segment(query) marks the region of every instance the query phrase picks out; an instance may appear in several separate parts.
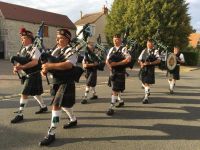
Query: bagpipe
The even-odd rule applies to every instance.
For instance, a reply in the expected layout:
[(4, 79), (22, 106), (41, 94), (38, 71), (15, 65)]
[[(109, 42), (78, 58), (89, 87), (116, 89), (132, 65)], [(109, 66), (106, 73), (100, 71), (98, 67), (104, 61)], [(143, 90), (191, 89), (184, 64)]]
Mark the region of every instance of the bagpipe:
[[(29, 53), (25, 52), (27, 53), (24, 55), (21, 54), (21, 52), (24, 47), (23, 45), (22, 45), (19, 51), (16, 56), (12, 56), (10, 57), (10, 61), (13, 65), (14, 67), (16, 63), (18, 63), (22, 65), (29, 63), (32, 59), (32, 57)], [(44, 23), (43, 21), (39, 27), (39, 29), (36, 36), (34, 37), (33, 42), (33, 43), (26, 51), (32, 50), (33, 47), (37, 48), (41, 51), (42, 51), (44, 47), (43, 44), (43, 37), (44, 27)], [(27, 74), (25, 76), (20, 74), (18, 71), (16, 72), (19, 78), (20, 79), (21, 79), (23, 85), (24, 79), (25, 81), (26, 76), (29, 76), (38, 72), (41, 72), (38, 70), (41, 70), (41, 65), (38, 61), (38, 65), (35, 66), (31, 68), (26, 69), (22, 70)]]
[(113, 68), (119, 69), (126, 68), (130, 68), (132, 69), (134, 65), (137, 60), (137, 55), (136, 55), (138, 47), (138, 45), (137, 40), (133, 40), (133, 39), (128, 40), (129, 32), (130, 32), (130, 28), (128, 27), (127, 26), (123, 37), (122, 44), (122, 46), (120, 48), (110, 55), (110, 57), (108, 61), (111, 62), (119, 62), (125, 59), (125, 57), (123, 53), (122, 54), (122, 49), (125, 48), (131, 56), (131, 61), (127, 64), (114, 67)]
[(85, 53), (85, 60), (90, 63), (92, 63), (96, 62), (97, 64), (96, 69), (98, 69), (100, 71), (104, 71), (105, 63), (106, 51), (105, 47), (101, 45), (101, 38), (99, 34), (99, 38), (98, 36), (97, 41), (94, 46), (94, 51), (92, 52), (86, 48)]
[[(73, 80), (77, 82), (79, 82), (79, 80), (81, 76), (84, 71), (81, 67), (77, 66), (73, 66), (72, 69), (66, 70), (49, 70), (48, 72), (52, 74), (54, 78), (57, 78), (63, 80)], [(67, 55), (68, 58), (76, 53), (77, 54), (82, 48), (86, 46), (87, 43), (86, 43), (84, 39), (78, 39), (78, 36), (88, 28), (89, 24), (86, 24), (83, 28), (77, 35), (77, 36), (72, 39), (69, 47), (67, 47), (73, 49), (71, 50), (69, 55)], [(50, 52), (45, 52), (41, 54), (41, 58), (40, 59), (42, 64), (49, 63), (57, 63), (62, 62), (66, 60), (66, 57), (64, 54), (67, 49), (66, 47), (62, 52), (59, 57), (52, 56), (51, 54), (53, 50), (48, 51)], [(56, 49), (57, 45), (57, 43), (55, 47), (54, 45), (54, 49)], [(49, 85), (49, 82), (48, 83)]]
[(159, 29), (158, 29), (156, 33), (153, 37), (152, 40), (153, 38), (155, 48), (159, 51), (159, 53), (161, 60), (160, 64), (158, 64), (158, 68), (161, 70), (166, 70), (170, 71), (170, 72), (174, 70), (177, 64), (177, 58), (175, 54), (170, 52), (169, 52), (168, 48), (169, 50), (169, 46), (167, 46), (164, 44), (159, 40), (158, 39), (158, 38), (160, 34)]
[(105, 47), (100, 44), (97, 42), (95, 45), (96, 51), (97, 49), (96, 55), (96, 59), (98, 63), (97, 68), (98, 70), (103, 71), (104, 71), (104, 69), (106, 62), (105, 64), (106, 51)]
[[(49, 70), (48, 72), (52, 74), (54, 78), (57, 78), (63, 80), (73, 80), (77, 82), (79, 82), (79, 80), (83, 72), (84, 72), (82, 68), (78, 66), (73, 66), (72, 69), (66, 70)], [(40, 59), (42, 64), (49, 63), (59, 63), (65, 61), (64, 57), (63, 56), (59, 57), (52, 56), (51, 53), (42, 53)], [(72, 56), (74, 53), (78, 53), (76, 51), (72, 51), (70, 55), (68, 55), (68, 57)], [(47, 79), (48, 84), (50, 84), (48, 80)]]
[[(142, 61), (143, 63), (148, 62), (152, 62), (156, 60), (157, 59), (155, 55), (154, 56), (155, 50), (156, 49), (152, 49), (152, 53), (151, 51), (150, 55), (147, 49), (145, 49), (142, 57), (144, 59)], [(140, 80), (142, 77), (143, 76), (147, 75), (148, 71), (148, 69), (153, 68), (151, 67), (155, 67), (152, 65), (147, 65), (149, 66), (144, 66), (144, 67), (140, 69), (139, 76)]]

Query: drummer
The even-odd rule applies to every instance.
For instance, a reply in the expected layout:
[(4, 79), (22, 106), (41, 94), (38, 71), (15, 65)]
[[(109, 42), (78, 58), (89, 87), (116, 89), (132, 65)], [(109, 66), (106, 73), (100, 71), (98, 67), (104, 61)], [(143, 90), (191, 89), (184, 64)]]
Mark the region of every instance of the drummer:
[(176, 81), (176, 80), (180, 80), (180, 65), (185, 63), (185, 61), (183, 53), (180, 52), (180, 48), (178, 46), (174, 46), (173, 52), (176, 57), (177, 63), (174, 69), (171, 71), (168, 70), (167, 73), (168, 80), (169, 86), (169, 90), (170, 94), (173, 94), (174, 92), (174, 88)]

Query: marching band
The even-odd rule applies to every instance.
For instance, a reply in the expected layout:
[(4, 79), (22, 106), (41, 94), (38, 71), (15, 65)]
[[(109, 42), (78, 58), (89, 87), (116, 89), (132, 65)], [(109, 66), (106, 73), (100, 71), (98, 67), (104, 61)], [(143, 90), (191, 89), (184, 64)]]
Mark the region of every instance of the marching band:
[[(53, 78), (53, 83), (51, 83), (51, 95), (53, 96), (51, 104), (52, 106), (52, 113), (50, 127), (44, 139), (39, 142), (39, 146), (47, 146), (56, 140), (55, 133), (56, 129), (61, 117), (61, 109), (69, 116), (69, 122), (63, 125), (64, 130), (70, 128), (77, 126), (77, 119), (73, 111), (73, 107), (76, 101), (75, 88), (75, 84), (79, 79), (83, 72), (80, 68), (77, 74), (77, 55), (80, 49), (79, 44), (80, 40), (76, 40), (74, 45), (72, 45), (72, 39), (70, 31), (66, 29), (58, 29), (56, 35), (56, 45), (52, 50), (44, 52), (41, 49), (34, 45), (34, 37), (32, 32), (25, 29), (20, 30), (22, 45), (23, 45), (17, 56), (12, 58), (11, 62), (15, 61), (18, 63), (13, 63), (13, 73), (24, 74), (20, 79), (23, 81), (24, 86), (20, 100), (20, 106), (14, 119), (11, 120), (11, 123), (17, 123), (23, 121), (23, 111), (27, 103), (27, 99), (29, 95), (34, 97), (38, 102), (40, 106), (40, 110), (35, 113), (38, 114), (47, 112), (47, 107), (41, 96), (43, 92), (42, 79), (41, 75), (46, 77), (49, 72)], [(113, 37), (113, 42), (114, 46), (110, 49), (105, 59), (101, 59), (95, 52), (95, 49), (100, 47), (95, 47), (94, 41), (86, 41), (82, 48), (85, 47), (85, 55), (82, 62), (83, 69), (85, 70), (86, 84), (84, 96), (80, 104), (88, 104), (88, 95), (91, 88), (92, 96), (90, 99), (98, 99), (95, 88), (97, 84), (98, 69), (102, 71), (105, 65), (106, 64), (110, 72), (108, 83), (112, 91), (110, 105), (106, 114), (113, 117), (115, 108), (123, 107), (125, 104), (124, 100), (121, 96), (121, 93), (125, 90), (126, 70), (133, 58), (127, 46), (122, 43), (123, 40), (120, 34), (115, 34)], [(155, 49), (154, 42), (151, 38), (147, 40), (146, 48), (142, 50), (138, 58), (138, 63), (140, 67), (139, 77), (144, 87), (144, 97), (142, 101), (143, 104), (149, 104), (150, 89), (150, 85), (155, 84), (155, 66), (161, 62), (161, 59), (159, 50)], [(176, 66), (172, 69), (167, 69), (167, 74), (169, 85), (170, 94), (173, 94), (174, 88), (176, 81), (180, 79), (180, 65), (185, 62), (184, 57), (178, 46), (174, 46), (174, 53), (175, 58), (170, 58), (167, 65), (170, 66)], [(43, 61), (44, 60), (43, 56), (48, 57), (55, 61)], [(22, 63), (23, 58), (26, 58), (27, 62)], [(88, 38), (84, 35), (85, 40)]]

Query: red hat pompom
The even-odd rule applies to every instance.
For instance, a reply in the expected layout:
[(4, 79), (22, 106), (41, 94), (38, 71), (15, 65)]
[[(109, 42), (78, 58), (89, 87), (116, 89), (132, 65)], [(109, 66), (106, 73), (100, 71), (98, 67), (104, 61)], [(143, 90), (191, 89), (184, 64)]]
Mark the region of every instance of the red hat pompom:
[(26, 29), (25, 28), (21, 28), (20, 31), (20, 33), (26, 32)]

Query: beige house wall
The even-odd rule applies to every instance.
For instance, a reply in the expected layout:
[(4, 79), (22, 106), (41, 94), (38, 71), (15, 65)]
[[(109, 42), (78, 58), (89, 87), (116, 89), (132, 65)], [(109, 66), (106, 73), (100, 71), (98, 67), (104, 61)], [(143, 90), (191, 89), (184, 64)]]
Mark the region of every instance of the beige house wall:
[(95, 23), (95, 35), (94, 39), (95, 37), (95, 41), (98, 37), (100, 33), (101, 39), (101, 41), (103, 45), (107, 43), (105, 35), (105, 31), (104, 31), (106, 23), (106, 15), (102, 15)]
[[(96, 42), (99, 35), (99, 33), (101, 37), (101, 41), (103, 45), (107, 45), (107, 43), (104, 30), (105, 29), (106, 21), (106, 15), (102, 15), (95, 23), (89, 25), (92, 26), (92, 34), (93, 34), (91, 38), (90, 36), (90, 40), (94, 42)], [(84, 25), (76, 25), (77, 29), (77, 35), (78, 33), (81, 29), (82, 29)], [(82, 38), (83, 35), (82, 34), (78, 37), (81, 38)]]
[[(16, 55), (16, 54), (19, 50), (21, 46), (19, 31), (21, 30), (19, 29), (23, 27), (26, 28), (28, 30), (32, 31), (34, 35), (36, 35), (39, 28), (39, 24), (36, 24), (19, 21), (4, 19), (4, 25), (3, 27), (6, 32), (5, 36), (4, 34), (5, 48), (5, 59), (9, 59), (10, 57), (11, 56)], [(48, 26), (48, 37), (44, 37), (43, 43), (44, 43), (45, 48), (50, 48), (54, 46), (55, 44), (56, 35), (56, 31), (59, 27)], [(73, 36), (75, 36), (75, 30), (70, 30)]]

